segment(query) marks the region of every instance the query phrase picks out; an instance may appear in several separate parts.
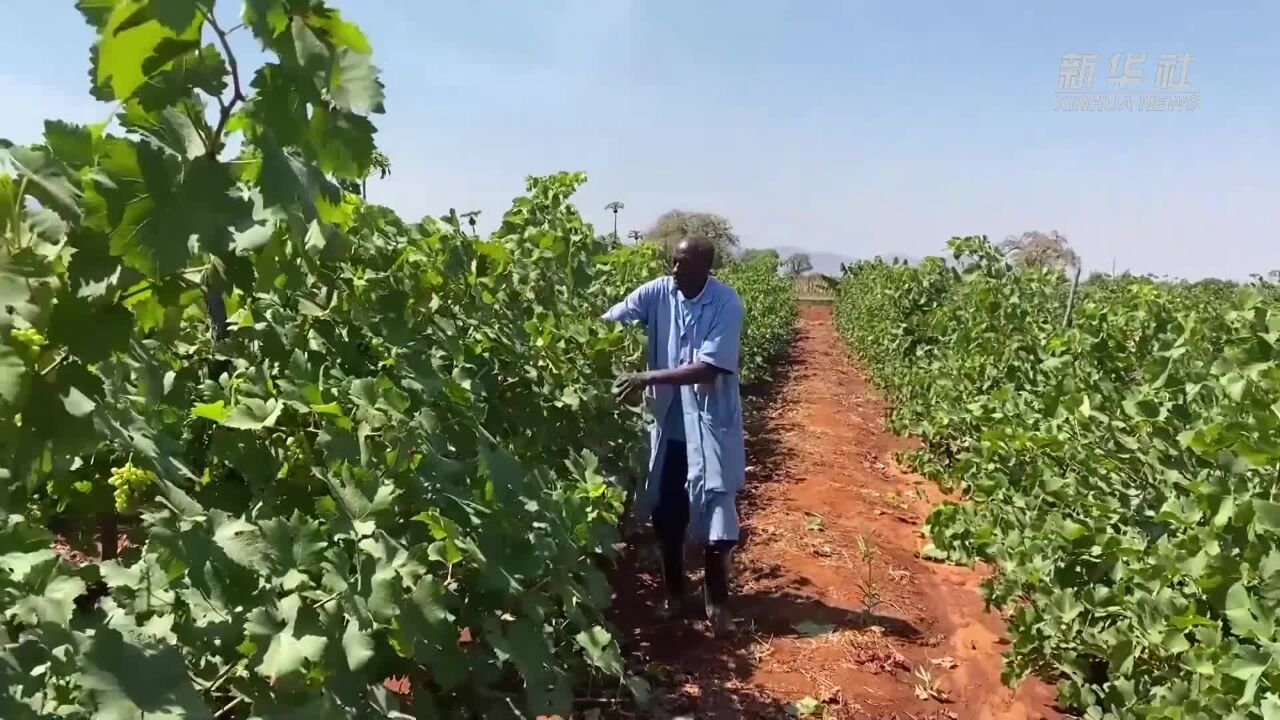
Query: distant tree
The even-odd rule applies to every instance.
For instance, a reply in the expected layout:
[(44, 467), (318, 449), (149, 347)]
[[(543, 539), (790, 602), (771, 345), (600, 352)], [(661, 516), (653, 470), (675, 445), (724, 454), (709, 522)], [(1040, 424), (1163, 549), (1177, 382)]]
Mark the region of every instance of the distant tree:
[(730, 221), (723, 217), (712, 213), (672, 210), (659, 217), (652, 228), (644, 234), (645, 240), (658, 244), (669, 254), (683, 240), (694, 237), (702, 237), (712, 241), (717, 250), (717, 264), (721, 264), (735, 252), (741, 242), (738, 235), (734, 232)]
[(1080, 267), (1080, 259), (1076, 252), (1071, 248), (1067, 239), (1055, 230), (1048, 233), (1036, 231), (1028, 231), (1019, 236), (1009, 236), (1001, 245), (1010, 261), (1018, 268), (1054, 268), (1062, 270)]
[(618, 220), (618, 213), (625, 207), (623, 203), (619, 201), (614, 201), (607, 204), (604, 208), (613, 212), (613, 236), (615, 240), (618, 238), (617, 226)]
[(628, 232), (628, 238), (638, 243), (644, 238), (643, 234), (638, 230), (632, 230)]
[(748, 248), (742, 250), (739, 256), (739, 260), (743, 262), (753, 262), (767, 257), (775, 263), (780, 263), (780, 255), (776, 249), (768, 248)]
[(1280, 283), (1280, 269), (1274, 269), (1269, 271), (1267, 275), (1268, 280), (1273, 283)]
[(811, 259), (807, 253), (795, 253), (790, 256), (784, 261), (783, 265), (787, 273), (793, 277), (800, 277), (813, 270)]

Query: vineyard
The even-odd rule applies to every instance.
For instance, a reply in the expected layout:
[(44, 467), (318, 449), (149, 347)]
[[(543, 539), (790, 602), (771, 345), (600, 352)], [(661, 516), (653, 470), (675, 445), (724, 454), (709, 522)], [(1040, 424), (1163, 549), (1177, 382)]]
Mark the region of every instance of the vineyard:
[(1013, 641), (1006, 654), (1006, 680), (1034, 673), (1057, 679), (1060, 703), (1091, 718), (1280, 718), (1280, 660), (1276, 621), (1280, 608), (1280, 499), (1277, 495), (1280, 413), (1280, 311), (1273, 285), (1165, 282), (1130, 276), (1089, 279), (1071, 300), (1071, 283), (1059, 269), (1016, 269), (984, 238), (956, 238), (950, 244), (955, 266), (933, 257), (916, 266), (867, 261), (851, 267), (841, 282), (836, 321), (842, 335), (895, 406), (890, 423), (922, 441), (907, 457), (915, 469), (962, 496), (935, 508), (928, 519), (929, 555), (957, 562), (986, 561), (996, 570), (983, 586), (984, 595), (1007, 619)]
[(758, 383), (768, 380), (770, 364), (784, 354), (790, 343), (797, 317), (796, 300), (791, 283), (779, 275), (777, 261), (767, 256), (732, 263), (718, 272), (719, 278), (736, 289), (746, 308), (749, 318), (742, 331), (743, 356), (740, 362), (743, 383)]
[[(628, 675), (602, 612), (611, 599), (605, 569), (615, 550), (626, 489), (643, 455), (642, 415), (614, 401), (609, 388), (617, 372), (639, 369), (640, 337), (596, 319), (607, 305), (666, 269), (656, 248), (598, 237), (569, 202), (581, 173), (532, 178), (488, 239), (465, 233), (457, 213), (410, 223), (354, 193), (375, 162), (373, 116), (381, 112), (383, 92), (364, 33), (320, 2), (273, 0), (245, 3), (241, 24), (221, 22), (210, 1), (83, 0), (77, 5), (98, 37), (91, 54), (92, 94), (116, 108), (109, 122), (88, 127), (49, 120), (42, 143), (22, 146), (0, 141), (0, 454), (0, 717), (22, 718), (401, 717), (516, 717), (569, 712), (580, 690), (644, 697), (645, 683)], [(724, 272), (748, 306), (743, 368), (751, 381), (787, 342), (796, 315), (789, 287), (773, 270), (730, 265)], [(267, 59), (250, 73), (230, 51), (232, 33), (252, 33)], [(101, 551), (69, 551), (71, 534), (100, 530)], [(386, 678), (407, 678), (408, 696), (396, 697), (383, 686)]]
[[(616, 235), (598, 235), (571, 203), (584, 173), (533, 176), (488, 236), (455, 210), (413, 222), (365, 199), (366, 179), (389, 167), (374, 138), (385, 95), (366, 34), (321, 1), (77, 0), (96, 41), (88, 53), (90, 94), (112, 109), (99, 125), (48, 120), (39, 143), (0, 143), (0, 718), (579, 718), (646, 706), (662, 682), (698, 688), (710, 717), (863, 717), (985, 709), (1000, 679), (996, 641), (1007, 629), (1003, 682), (1034, 676), (1056, 682), (1060, 708), (1091, 718), (1280, 719), (1280, 292), (1275, 284), (1095, 276), (1076, 286), (1060, 269), (1019, 266), (984, 238), (953, 238), (948, 261), (854, 263), (840, 278), (780, 275), (777, 252), (741, 253), (715, 271), (745, 302), (740, 382), (753, 386), (741, 584), (746, 632), (721, 646), (611, 608), (620, 567), (640, 563), (620, 539), (629, 492), (647, 457), (644, 410), (618, 402), (610, 391), (618, 374), (643, 369), (640, 331), (599, 321), (602, 310), (670, 267), (662, 242), (621, 243)], [(986, 617), (964, 571), (920, 558), (991, 567), (981, 597), (1004, 618)], [(879, 419), (885, 401), (892, 431), (917, 439), (898, 469)], [(1037, 703), (1044, 684), (1000, 701), (1012, 714)], [(643, 606), (642, 566), (616, 595)], [(263, 50), (250, 68), (231, 49), (243, 39)], [(920, 475), (951, 496), (933, 506)], [(918, 554), (916, 530), (927, 511), (928, 545)], [(872, 394), (848, 350), (885, 397)]]

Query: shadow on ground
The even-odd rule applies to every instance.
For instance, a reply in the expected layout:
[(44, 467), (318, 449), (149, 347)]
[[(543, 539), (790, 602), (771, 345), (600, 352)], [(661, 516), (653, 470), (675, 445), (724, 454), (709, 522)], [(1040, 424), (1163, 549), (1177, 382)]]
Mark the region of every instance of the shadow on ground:
[[(899, 618), (854, 612), (827, 604), (806, 594), (803, 584), (776, 586), (787, 574), (781, 566), (753, 564), (738, 580), (732, 606), (740, 631), (728, 639), (713, 640), (700, 614), (682, 621), (663, 621), (658, 617), (663, 598), (657, 553), (648, 533), (643, 531), (631, 539), (610, 577), (615, 596), (610, 613), (631, 670), (649, 679), (655, 688), (654, 703), (638, 714), (643, 717), (666, 718), (687, 714), (707, 719), (786, 717), (786, 704), (753, 688), (749, 680), (768, 638), (803, 636), (821, 628), (826, 631), (879, 626), (888, 634), (907, 639), (918, 638), (919, 630)], [(782, 445), (774, 403), (790, 379), (794, 364), (790, 355), (779, 358), (771, 383), (742, 388), (747, 411), (748, 484), (738, 500), (744, 527), (740, 548), (751, 543), (751, 514), (760, 501), (760, 489), (784, 475), (782, 470), (790, 460), (789, 451)], [(700, 553), (691, 551), (686, 557), (694, 590), (700, 590)]]
[[(909, 640), (919, 639), (919, 630), (902, 619), (871, 613), (851, 612), (805, 595), (799, 586), (779, 590), (738, 592), (733, 599), (733, 609), (740, 629), (732, 638), (712, 640), (707, 625), (696, 611), (683, 621), (661, 621), (658, 613), (663, 597), (655, 558), (644, 546), (631, 546), (613, 573), (615, 604), (611, 610), (630, 669), (645, 676), (655, 687), (655, 703), (643, 717), (666, 718), (688, 713), (704, 719), (786, 717), (786, 704), (751, 689), (748, 681), (768, 639), (880, 626), (886, 634)], [(751, 580), (782, 575), (782, 567), (751, 567)]]

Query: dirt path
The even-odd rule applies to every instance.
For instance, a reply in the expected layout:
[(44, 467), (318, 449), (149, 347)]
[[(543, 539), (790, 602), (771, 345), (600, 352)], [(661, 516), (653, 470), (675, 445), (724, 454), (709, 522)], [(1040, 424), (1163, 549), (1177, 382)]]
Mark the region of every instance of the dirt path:
[[(747, 494), (739, 501), (745, 536), (735, 560), (735, 611), (741, 626), (736, 639), (717, 644), (698, 625), (658, 622), (655, 609), (660, 596), (653, 557), (640, 547), (635, 564), (616, 575), (616, 616), (630, 660), (658, 680), (657, 717), (684, 716), (709, 719), (786, 717), (787, 704), (808, 697), (825, 703), (825, 718), (957, 718), (965, 720), (1014, 720), (1055, 717), (1052, 689), (1039, 681), (1026, 681), (1015, 694), (1000, 683), (1003, 626), (997, 616), (984, 612), (977, 572), (925, 562), (915, 555), (924, 542), (920, 527), (935, 494), (924, 480), (898, 470), (891, 455), (907, 444), (882, 430), (885, 408), (847, 358), (823, 307), (803, 311), (796, 350), (768, 408), (749, 431)], [(863, 613), (867, 595), (881, 596), (869, 613)]]

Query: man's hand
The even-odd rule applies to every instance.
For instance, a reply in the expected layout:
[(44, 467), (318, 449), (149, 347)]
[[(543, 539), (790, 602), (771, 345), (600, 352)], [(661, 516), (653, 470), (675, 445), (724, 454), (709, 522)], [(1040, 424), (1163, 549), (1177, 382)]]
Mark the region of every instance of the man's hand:
[(683, 386), (690, 385), (702, 385), (714, 383), (721, 374), (727, 373), (705, 362), (697, 361), (672, 369), (652, 370), (640, 373), (629, 373), (619, 376), (614, 384), (614, 396), (620, 401), (633, 402), (630, 398), (633, 393), (638, 393), (647, 387), (655, 385)]
[(633, 404), (637, 400), (639, 395), (650, 383), (650, 373), (625, 373), (616, 379), (613, 388), (614, 396), (618, 401)]

